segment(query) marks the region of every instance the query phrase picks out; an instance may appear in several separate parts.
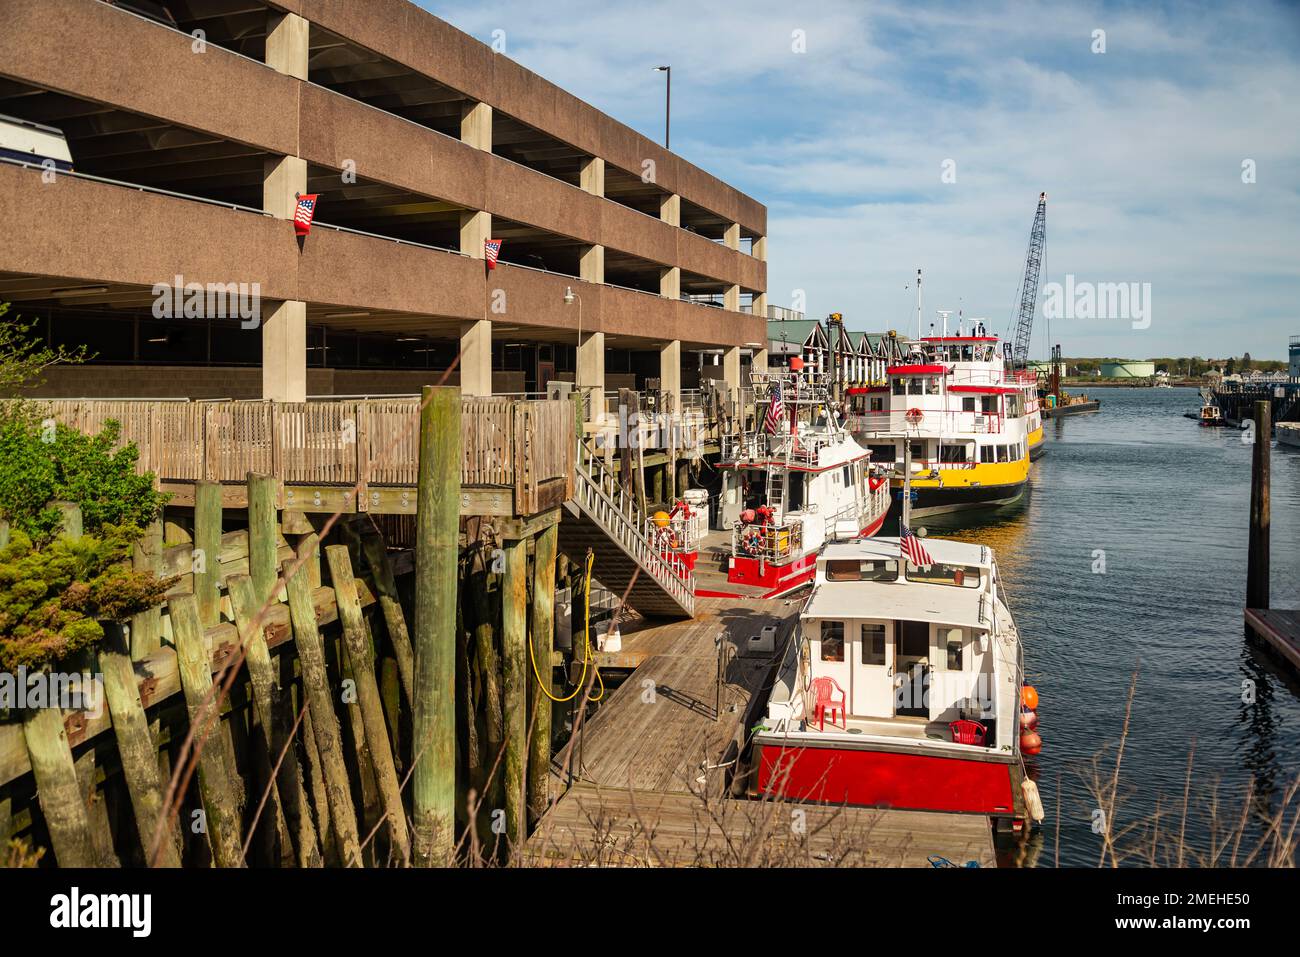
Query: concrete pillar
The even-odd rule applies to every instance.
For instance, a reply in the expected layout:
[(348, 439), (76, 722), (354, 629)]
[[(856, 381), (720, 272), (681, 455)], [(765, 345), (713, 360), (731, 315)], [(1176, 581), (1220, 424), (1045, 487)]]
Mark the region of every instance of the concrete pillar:
[(724, 234), (724, 242), (727, 247), (734, 250), (740, 250), (740, 225), (737, 223), (732, 223), (727, 228)]
[(766, 317), (767, 313), (767, 295), (765, 292), (756, 294), (752, 297), (751, 310), (752, 314)]
[(597, 196), (604, 196), (605, 178), (605, 160), (600, 157), (591, 157), (583, 163), (580, 173), (580, 185), (583, 190)]
[(474, 148), (487, 152), (492, 151), (492, 107), (484, 103), (466, 104), (462, 105), (461, 118), (461, 141)]
[[(304, 402), (306, 394), (306, 304), (300, 301), (287, 301), (271, 307), (263, 306), (262, 339), (263, 354), (262, 365), (263, 398), (289, 402)], [(291, 220), (295, 212), (298, 194), (307, 191), (307, 164), (302, 158), (287, 156), (265, 160), (263, 209), (276, 218)]]
[(665, 298), (674, 299), (680, 299), (680, 267), (668, 267), (660, 270), (660, 295)]
[(740, 289), (739, 285), (734, 284), (727, 287), (724, 293), (724, 308), (730, 311), (736, 312), (740, 312)]
[(753, 256), (761, 261), (766, 261), (766, 236), (753, 239), (751, 250)]
[(752, 361), (752, 372), (757, 373), (765, 373), (768, 369), (768, 353), (766, 349), (763, 349), (754, 351)]
[(681, 223), (680, 218), (680, 196), (676, 194), (672, 194), (661, 198), (660, 209), (660, 219), (670, 225), (680, 227)]
[(605, 338), (603, 332), (583, 332), (577, 351), (577, 361), (576, 384), (579, 388), (591, 388), (597, 390), (600, 402), (594, 404), (593, 408), (603, 410), (603, 400), (605, 389)]
[(605, 247), (601, 245), (585, 246), (580, 256), (580, 278), (586, 282), (599, 284), (604, 282)]
[(285, 301), (267, 308), (264, 303), (262, 327), (262, 398), (282, 402), (301, 402), (306, 400), (306, 303), (299, 301)]
[(681, 345), (680, 340), (673, 340), (660, 347), (660, 373), (661, 391), (672, 396), (672, 402), (671, 407), (674, 413), (681, 413)]
[(309, 46), (309, 22), (300, 16), (287, 14), (272, 14), (269, 19), (265, 55), (266, 64), (281, 73), (304, 80), (308, 80)]
[(489, 319), (461, 323), (460, 331), (460, 386), (463, 396), (490, 396), (492, 392), (491, 367), (492, 341), (492, 324)]
[(460, 215), (460, 227), (459, 248), (462, 253), (472, 258), (481, 259), (486, 258), (485, 241), (491, 237), (492, 223), (491, 213), (479, 211), (463, 211)]
[(724, 378), (733, 399), (737, 398), (741, 384), (740, 346), (734, 346), (725, 349), (723, 355), (723, 366)]

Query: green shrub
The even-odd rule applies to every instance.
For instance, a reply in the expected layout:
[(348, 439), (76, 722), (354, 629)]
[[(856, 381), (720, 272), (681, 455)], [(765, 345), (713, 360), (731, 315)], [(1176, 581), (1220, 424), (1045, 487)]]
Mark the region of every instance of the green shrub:
[(109, 525), (143, 528), (158, 518), (166, 497), (153, 488), (153, 476), (135, 473), (138, 451), (131, 443), (114, 451), (120, 436), (120, 424), (109, 420), (98, 435), (90, 436), (60, 424), (45, 422), (26, 403), (11, 406), (0, 414), (0, 518), (7, 519), (13, 529), (22, 531), (40, 547), (56, 535), (60, 513), (49, 505), (53, 501), (72, 501), (81, 507), (84, 531), (93, 535)]
[(165, 592), (176, 579), (156, 579), (151, 573), (132, 571), (129, 561), (132, 543), (141, 535), (138, 527), (105, 525), (97, 535), (88, 534), (76, 539), (58, 538), (38, 549), (22, 530), (13, 532), (9, 545), (0, 551), (0, 670), (12, 671), (22, 665), (32, 669), (44, 667), (98, 642), (104, 636), (99, 620), (119, 620), (163, 602)]

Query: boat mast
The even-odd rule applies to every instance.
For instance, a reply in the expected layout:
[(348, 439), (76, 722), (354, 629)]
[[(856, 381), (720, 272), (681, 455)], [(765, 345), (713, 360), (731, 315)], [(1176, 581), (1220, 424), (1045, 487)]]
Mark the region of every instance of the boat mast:
[(922, 276), (922, 271), (918, 266), (917, 273), (917, 279), (916, 283), (917, 295), (917, 337), (918, 345), (923, 335), (922, 324), (922, 290), (921, 286)]

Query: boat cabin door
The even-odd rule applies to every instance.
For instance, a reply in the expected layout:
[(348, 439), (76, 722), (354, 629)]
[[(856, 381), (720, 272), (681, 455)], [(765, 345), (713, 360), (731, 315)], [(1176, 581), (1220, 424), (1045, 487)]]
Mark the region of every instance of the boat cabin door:
[(852, 665), (852, 698), (849, 709), (851, 714), (867, 717), (894, 717), (894, 670), (895, 653), (893, 637), (894, 623), (864, 621), (854, 625), (858, 630), (858, 640), (855, 644)]

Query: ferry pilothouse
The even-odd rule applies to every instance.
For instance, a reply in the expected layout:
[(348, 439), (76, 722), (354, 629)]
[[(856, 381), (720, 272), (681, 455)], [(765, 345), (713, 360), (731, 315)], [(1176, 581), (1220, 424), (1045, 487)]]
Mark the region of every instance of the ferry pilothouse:
[(871, 467), (870, 452), (853, 439), (831, 400), (824, 377), (804, 374), (797, 357), (792, 370), (751, 374), (754, 415), (751, 426), (724, 437), (719, 467), (724, 473), (724, 496), (731, 500), (734, 513), (723, 512), (723, 541), (715, 541), (714, 554), (723, 560), (711, 576), (708, 564), (696, 567), (698, 595), (775, 597), (812, 582), (817, 552), (824, 543), (844, 534), (868, 537), (878, 532), (890, 508), (888, 476)]
[(912, 537), (881, 537), (829, 543), (817, 558), (815, 583), (780, 664), (762, 722), (753, 738), (751, 786), (759, 794), (799, 801), (988, 815), (997, 830), (1016, 831), (1043, 816), (1036, 788), (1026, 777), (1022, 755), (1039, 753), (1037, 692), (1024, 683), (1021, 639), (1001, 587), (994, 555), (987, 546)]
[(960, 328), (957, 335), (930, 336), (913, 343), (908, 359), (886, 368), (886, 383), (848, 390), (850, 429), (858, 440), (869, 447), (877, 464), (893, 463), (893, 491), (901, 493), (906, 479), (910, 478), (914, 514), (923, 515), (1013, 503), (1022, 495), (1028, 480), (1031, 446), (1042, 441), (1041, 418), (1032, 374), (1008, 370), (996, 336), (987, 335), (981, 323), (968, 332)]

